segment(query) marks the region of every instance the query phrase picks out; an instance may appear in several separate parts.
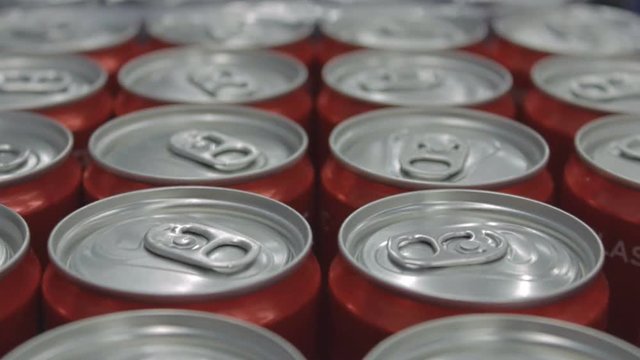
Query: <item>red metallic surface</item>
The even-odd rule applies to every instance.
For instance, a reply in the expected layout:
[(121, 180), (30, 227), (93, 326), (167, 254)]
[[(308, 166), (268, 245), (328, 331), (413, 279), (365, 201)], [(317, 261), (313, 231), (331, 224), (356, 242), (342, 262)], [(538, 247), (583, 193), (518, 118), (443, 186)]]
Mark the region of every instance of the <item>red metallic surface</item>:
[(409, 297), (380, 286), (368, 279), (339, 256), (332, 264), (329, 276), (329, 283), (331, 295), (331, 344), (330, 348), (332, 360), (344, 360), (361, 359), (369, 350), (386, 337), (410, 326), (426, 321), (451, 316), (475, 313), (493, 313), (497, 312), (532, 315), (553, 318), (601, 329), (605, 329), (608, 300), (608, 290), (606, 278), (602, 274), (580, 291), (548, 304), (516, 309), (500, 309), (485, 307), (458, 306), (434, 303)]
[[(411, 189), (405, 189), (392, 186), (368, 179), (346, 168), (331, 157), (325, 164), (321, 172), (320, 217), (321, 225), (319, 238), (316, 244), (318, 257), (322, 266), (327, 267), (338, 252), (337, 244), (338, 232), (342, 223), (352, 212), (369, 203), (389, 196), (412, 191)], [(550, 175), (546, 170), (536, 176), (517, 184), (498, 189), (496, 191), (525, 197), (548, 203), (552, 203), (554, 192), (554, 186)]]
[(117, 74), (120, 68), (128, 61), (141, 54), (139, 46), (136, 42), (136, 38), (113, 47), (106, 48), (82, 54), (98, 63), (107, 73), (109, 77), (107, 88), (114, 94), (118, 88)]
[(599, 234), (604, 244), (607, 255), (604, 270), (609, 280), (611, 291), (611, 298), (609, 330), (616, 335), (640, 345), (640, 339), (636, 338), (640, 331), (640, 291), (638, 291), (638, 279), (640, 279), (640, 202), (640, 191), (604, 177), (590, 168), (575, 156), (572, 156), (566, 165), (564, 186), (561, 198), (562, 207), (583, 220)]
[[(76, 158), (69, 158), (65, 162), (34, 179), (30, 179), (25, 182), (4, 187), (0, 187), (0, 203), (12, 209), (22, 216), (29, 226), (31, 235), (31, 246), (42, 263), (47, 264), (47, 243), (49, 234), (59, 221), (80, 206), (82, 175), (81, 165)], [(0, 291), (0, 294), (12, 294), (12, 292), (5, 293)]]
[(321, 280), (320, 270), (314, 257), (310, 255), (291, 275), (274, 284), (252, 292), (231, 297), (195, 301), (187, 299), (168, 302), (161, 299), (143, 301), (93, 289), (64, 276), (51, 264), (45, 272), (42, 289), (44, 302), (46, 328), (93, 316), (127, 310), (157, 308), (175, 308), (211, 312), (235, 317), (267, 328), (282, 336), (312, 359), (315, 349), (315, 333), (317, 317), (317, 304)]
[(0, 320), (0, 358), (14, 347), (38, 334), (40, 323), (40, 293), (41, 267), (34, 253), (29, 251), (19, 263), (4, 274), (0, 274)]
[(491, 42), (485, 55), (489, 56), (504, 66), (510, 71), (514, 78), (515, 87), (521, 89), (529, 89), (534, 87), (530, 77), (530, 73), (532, 68), (537, 62), (550, 55), (550, 54), (533, 50), (520, 46), (500, 37), (498, 37)]

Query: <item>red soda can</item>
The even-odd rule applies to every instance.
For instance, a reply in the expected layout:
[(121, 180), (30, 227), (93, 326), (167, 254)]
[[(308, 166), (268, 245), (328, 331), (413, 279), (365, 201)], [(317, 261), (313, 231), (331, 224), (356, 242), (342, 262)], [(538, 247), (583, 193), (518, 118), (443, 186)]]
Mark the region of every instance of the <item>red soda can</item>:
[(16, 346), (34, 336), (38, 333), (40, 317), (39, 304), (40, 296), (39, 291), (41, 275), (41, 268), (36, 257), (29, 247), (29, 229), (26, 223), (18, 214), (6, 207), (0, 205), (0, 294), (3, 294), (0, 309), (0, 357)]
[(262, 196), (234, 190), (206, 187), (177, 187), (138, 191), (112, 197), (89, 205), (77, 211), (61, 222), (52, 234), (49, 244), (51, 262), (44, 275), (43, 292), (46, 326), (50, 327), (97, 315), (127, 310), (158, 308), (173, 308), (211, 312), (235, 317), (268, 328), (288, 340), (309, 357), (314, 352), (317, 302), (321, 282), (319, 266), (311, 251), (311, 230), (304, 218), (288, 206)]
[(448, 52), (433, 54), (418, 54), (400, 53), (366, 50), (343, 55), (329, 62), (323, 69), (323, 80), (325, 85), (319, 94), (316, 107), (319, 119), (318, 158), (324, 160), (329, 154), (328, 139), (332, 129), (341, 122), (352, 116), (376, 109), (395, 106), (412, 107), (470, 107), (498, 114), (511, 118), (515, 117), (515, 105), (511, 96), (512, 78), (506, 69), (494, 62), (471, 54)]
[(369, 49), (410, 52), (424, 52), (460, 49), (482, 54), (484, 41), (489, 33), (488, 23), (477, 12), (465, 11), (463, 7), (454, 5), (428, 6), (406, 3), (377, 3), (346, 6), (328, 11), (320, 23), (321, 36), (319, 47), (319, 62), (323, 65), (336, 56), (361, 49)]
[(257, 359), (280, 360), (304, 360), (303, 355), (288, 342), (272, 332), (236, 319), (201, 312), (178, 310), (137, 310), (105, 315), (75, 322), (47, 332), (24, 344), (6, 356), (3, 360), (31, 360), (36, 359), (59, 360), (83, 360), (95, 358), (97, 353), (100, 358), (121, 359)]
[(605, 333), (566, 322), (533, 316), (488, 314), (490, 315), (467, 315), (427, 322), (412, 327), (390, 337), (378, 345), (366, 356), (366, 360), (408, 359), (412, 356), (423, 360), (450, 359), (466, 360), (495, 358), (497, 354), (505, 359), (533, 360), (538, 359), (569, 359), (602, 360), (609, 358), (619, 360), (640, 360), (640, 349)]
[(0, 31), (3, 35), (0, 41), (0, 51), (15, 54), (34, 55), (77, 54), (86, 56), (99, 64), (109, 74), (109, 88), (113, 91), (117, 85), (117, 72), (122, 65), (137, 54), (136, 38), (141, 28), (141, 20), (127, 12), (93, 6), (76, 6), (69, 6), (36, 8), (18, 8), (5, 11), (0, 15)]
[(75, 148), (80, 150), (86, 148), (90, 134), (112, 114), (112, 100), (105, 88), (107, 77), (105, 72), (93, 62), (83, 58), (69, 55), (41, 56), (21, 56), (5, 55), (0, 58), (0, 110), (21, 110), (37, 112), (57, 120), (73, 133)]
[(60, 220), (80, 206), (80, 198), (82, 175), (82, 169), (78, 160), (71, 155), (73, 140), (71, 133), (61, 125), (49, 118), (32, 113), (10, 112), (0, 112), (0, 204), (7, 206), (22, 216), (29, 225), (31, 246), (43, 264), (47, 261), (47, 242), (50, 232)]
[(312, 101), (304, 85), (309, 74), (303, 64), (292, 58), (266, 51), (216, 52), (202, 48), (188, 48), (157, 51), (140, 57), (127, 64), (119, 74), (119, 82), (123, 90), (118, 96), (115, 109), (117, 115), (122, 115), (141, 109), (168, 104), (223, 104), (246, 105), (281, 114), (308, 129), (312, 108)]
[(631, 114), (640, 114), (640, 61), (632, 60), (579, 59), (568, 57), (556, 57), (541, 61), (533, 70), (532, 75), (536, 87), (526, 95), (523, 103), (525, 120), (546, 139), (551, 149), (550, 170), (556, 179), (561, 180), (565, 162), (573, 151), (574, 137), (578, 130), (587, 123), (606, 115), (618, 113)]
[(91, 139), (89, 150), (91, 160), (84, 176), (84, 193), (88, 200), (93, 201), (126, 192), (147, 188), (176, 185), (193, 185), (224, 186), (261, 194), (285, 203), (308, 217), (313, 210), (314, 170), (306, 153), (308, 140), (304, 130), (296, 124), (278, 115), (249, 108), (229, 106), (184, 105), (180, 106), (168, 106), (137, 112), (110, 122), (95, 132)]
[(351, 213), (362, 206), (384, 197), (420, 189), (457, 188), (489, 189), (531, 198), (540, 201), (551, 202), (554, 194), (554, 187), (550, 174), (545, 168), (549, 154), (548, 148), (542, 137), (522, 124), (495, 115), (472, 110), (456, 109), (389, 109), (380, 110), (355, 117), (339, 125), (333, 132), (330, 141), (334, 156), (326, 162), (321, 172), (321, 216), (322, 224), (317, 244), (320, 263), (327, 266), (338, 252), (337, 236), (340, 226)]
[(553, 318), (601, 329), (605, 327), (609, 293), (605, 277), (601, 270), (604, 259), (604, 250), (597, 234), (575, 217), (548, 205), (520, 197), (492, 192), (456, 190), (431, 190), (392, 196), (364, 206), (346, 220), (339, 233), (340, 254), (332, 263), (329, 275), (332, 325), (330, 335), (332, 360), (360, 359), (381, 340), (405, 328), (425, 321), (456, 315), (490, 312), (524, 314)]
[(640, 299), (636, 284), (640, 271), (640, 241), (637, 236), (640, 228), (640, 116), (622, 116), (607, 117), (585, 126), (578, 132), (575, 142), (578, 156), (573, 156), (566, 165), (564, 177), (564, 186), (561, 199), (562, 206), (583, 220), (595, 229), (601, 237), (608, 255), (605, 269), (611, 288), (610, 325), (609, 329), (613, 334), (631, 341), (637, 341), (637, 336), (640, 332), (640, 312), (637, 307)]
[(497, 38), (492, 45), (491, 56), (508, 68), (513, 73), (517, 88), (531, 88), (530, 71), (538, 61), (550, 55), (569, 55), (583, 58), (588, 57), (611, 57), (638, 54), (640, 49), (637, 39), (640, 35), (640, 17), (629, 11), (612, 7), (590, 4), (570, 4), (560, 7), (545, 7), (516, 12), (510, 15), (496, 18), (492, 25)]

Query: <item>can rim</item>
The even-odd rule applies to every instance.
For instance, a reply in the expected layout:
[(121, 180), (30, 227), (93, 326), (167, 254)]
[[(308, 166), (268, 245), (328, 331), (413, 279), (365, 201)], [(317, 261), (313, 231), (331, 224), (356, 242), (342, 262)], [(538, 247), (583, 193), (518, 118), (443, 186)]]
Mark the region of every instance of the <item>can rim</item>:
[(0, 204), (0, 215), (2, 218), (6, 218), (10, 221), (14, 222), (15, 224), (23, 234), (23, 239), (22, 243), (16, 252), (10, 260), (4, 264), (0, 264), (0, 280), (3, 278), (25, 258), (29, 250), (31, 238), (31, 232), (24, 218), (10, 208)]

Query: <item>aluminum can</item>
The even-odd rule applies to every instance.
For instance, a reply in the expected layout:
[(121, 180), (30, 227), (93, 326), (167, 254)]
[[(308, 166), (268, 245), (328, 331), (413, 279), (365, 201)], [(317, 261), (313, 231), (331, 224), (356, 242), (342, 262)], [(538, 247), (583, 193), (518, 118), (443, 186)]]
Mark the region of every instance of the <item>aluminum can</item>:
[(523, 104), (525, 121), (542, 135), (547, 141), (551, 150), (550, 169), (556, 180), (561, 181), (564, 165), (569, 155), (573, 153), (574, 136), (581, 127), (590, 122), (606, 115), (618, 113), (629, 114), (640, 114), (640, 60), (625, 60), (581, 59), (569, 57), (554, 57), (540, 62), (531, 72), (536, 88), (526, 95)]
[(318, 115), (319, 131), (317, 143), (317, 152), (319, 160), (325, 160), (329, 153), (328, 139), (333, 128), (341, 122), (352, 116), (376, 109), (395, 106), (410, 107), (466, 107), (479, 109), (512, 118), (515, 116), (515, 105), (510, 93), (512, 82), (511, 76), (507, 70), (498, 64), (474, 55), (454, 52), (444, 52), (436, 54), (414, 54), (364, 50), (340, 56), (329, 62), (323, 69), (322, 74), (324, 85), (317, 99), (316, 111)]
[(303, 355), (290, 344), (276, 334), (251, 324), (231, 318), (194, 311), (174, 310), (138, 310), (100, 316), (76, 322), (45, 333), (24, 344), (6, 356), (3, 360), (31, 360), (35, 359), (60, 360), (84, 360), (94, 358), (98, 353), (101, 358), (118, 359), (182, 359), (186, 360), (203, 359), (254, 359), (277, 360), (304, 360)]
[(333, 155), (324, 165), (321, 175), (320, 217), (321, 221), (319, 240), (316, 244), (321, 264), (328, 265), (338, 252), (337, 241), (339, 227), (351, 213), (362, 206), (384, 197), (420, 189), (464, 188), (487, 189), (518, 195), (546, 202), (553, 201), (554, 186), (549, 173), (545, 168), (549, 154), (548, 148), (542, 137), (522, 124), (495, 115), (472, 110), (456, 109), (389, 109), (380, 110), (355, 117), (339, 125), (333, 132), (330, 140)]
[(532, 67), (540, 60), (550, 55), (568, 55), (582, 58), (626, 56), (640, 53), (640, 44), (636, 41), (640, 35), (640, 17), (629, 11), (612, 7), (590, 4), (570, 4), (560, 7), (547, 7), (516, 12), (510, 15), (496, 18), (492, 25), (498, 39), (492, 44), (491, 56), (509, 69), (514, 76), (516, 87), (529, 89), (532, 85), (529, 76)]
[(366, 356), (364, 360), (379, 360), (388, 359), (407, 360), (412, 357), (428, 360), (447, 358), (462, 360), (485, 359), (494, 358), (497, 354), (506, 359), (534, 360), (539, 359), (565, 359), (606, 360), (612, 358), (622, 360), (640, 360), (640, 349), (607, 334), (570, 323), (533, 316), (488, 314), (490, 315), (469, 315), (428, 322), (407, 329), (387, 339), (378, 345)]
[(608, 255), (605, 265), (605, 271), (611, 286), (610, 329), (613, 334), (631, 341), (638, 341), (637, 336), (640, 332), (640, 312), (637, 308), (640, 298), (635, 286), (635, 280), (640, 274), (640, 241), (636, 235), (640, 230), (640, 116), (609, 116), (586, 125), (578, 132), (575, 142), (577, 154), (570, 159), (566, 166), (561, 203), (564, 208), (583, 220), (595, 229), (601, 237)]
[[(331, 295), (331, 358), (336, 360), (361, 358), (382, 339), (407, 327), (429, 320), (456, 315), (491, 312), (524, 314), (554, 318), (600, 329), (605, 327), (609, 293), (606, 280), (601, 271), (605, 252), (596, 233), (578, 219), (554, 207), (524, 198), (492, 192), (464, 190), (431, 190), (392, 196), (362, 207), (345, 221), (339, 235), (340, 254), (332, 263), (329, 275), (329, 287)], [(361, 334), (355, 338), (348, 334)]]
[(465, 11), (462, 7), (453, 5), (429, 6), (406, 3), (385, 2), (373, 4), (357, 4), (327, 11), (320, 24), (319, 62), (323, 65), (336, 56), (360, 49), (369, 49), (410, 52), (415, 53), (459, 49), (477, 53), (483, 53), (483, 44), (489, 33), (488, 21), (479, 16), (477, 12)]
[(29, 244), (29, 229), (26, 223), (18, 214), (6, 207), (0, 205), (0, 294), (2, 294), (0, 313), (0, 357), (16, 346), (37, 334), (40, 319), (39, 304), (39, 290), (41, 275), (41, 268), (36, 257), (30, 249)]
[(235, 317), (268, 328), (288, 340), (307, 356), (313, 355), (316, 341), (317, 301), (321, 282), (319, 266), (311, 251), (311, 230), (305, 219), (292, 209), (278, 202), (258, 195), (234, 190), (206, 187), (176, 187), (138, 191), (113, 197), (85, 206), (63, 220), (52, 233), (49, 243), (50, 264), (45, 272), (42, 289), (45, 313), (45, 326), (50, 327), (97, 315), (134, 309), (173, 308), (211, 312)]
[(71, 133), (52, 119), (32, 113), (10, 112), (0, 112), (0, 204), (7, 206), (22, 216), (29, 225), (31, 246), (43, 264), (47, 262), (47, 242), (50, 232), (60, 220), (80, 206), (82, 171), (81, 166), (77, 159), (71, 155), (73, 140)]
[(107, 78), (106, 74), (99, 66), (84, 58), (68, 55), (25, 56), (3, 55), (0, 59), (0, 111), (16, 110), (37, 112), (57, 120), (73, 133), (75, 149), (79, 150), (86, 148), (90, 134), (112, 114), (112, 100), (105, 88)]

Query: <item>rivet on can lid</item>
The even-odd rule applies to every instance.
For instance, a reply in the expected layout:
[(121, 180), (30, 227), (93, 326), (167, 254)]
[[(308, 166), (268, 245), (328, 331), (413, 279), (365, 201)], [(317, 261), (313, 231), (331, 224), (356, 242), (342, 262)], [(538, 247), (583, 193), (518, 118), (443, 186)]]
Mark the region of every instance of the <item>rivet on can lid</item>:
[(600, 271), (604, 260), (604, 250), (598, 236), (580, 220), (560, 210), (545, 204), (514, 196), (490, 192), (459, 190), (430, 190), (403, 194), (386, 198), (365, 206), (355, 212), (344, 222), (339, 235), (340, 252), (360, 272), (382, 285), (421, 299), (445, 303), (517, 307), (545, 303), (570, 294), (591, 282)]
[(330, 61), (322, 70), (323, 81), (334, 90), (347, 96), (368, 102), (388, 106), (411, 106), (415, 107), (438, 106), (469, 106), (488, 103), (506, 94), (512, 87), (512, 77), (506, 69), (494, 62), (474, 55), (455, 52), (442, 52), (430, 54), (417, 54), (364, 50), (340, 56)]
[(30, 232), (28, 227), (23, 218), (12, 210), (0, 204), (0, 281), (12, 269), (15, 267), (28, 252), (30, 239)]

